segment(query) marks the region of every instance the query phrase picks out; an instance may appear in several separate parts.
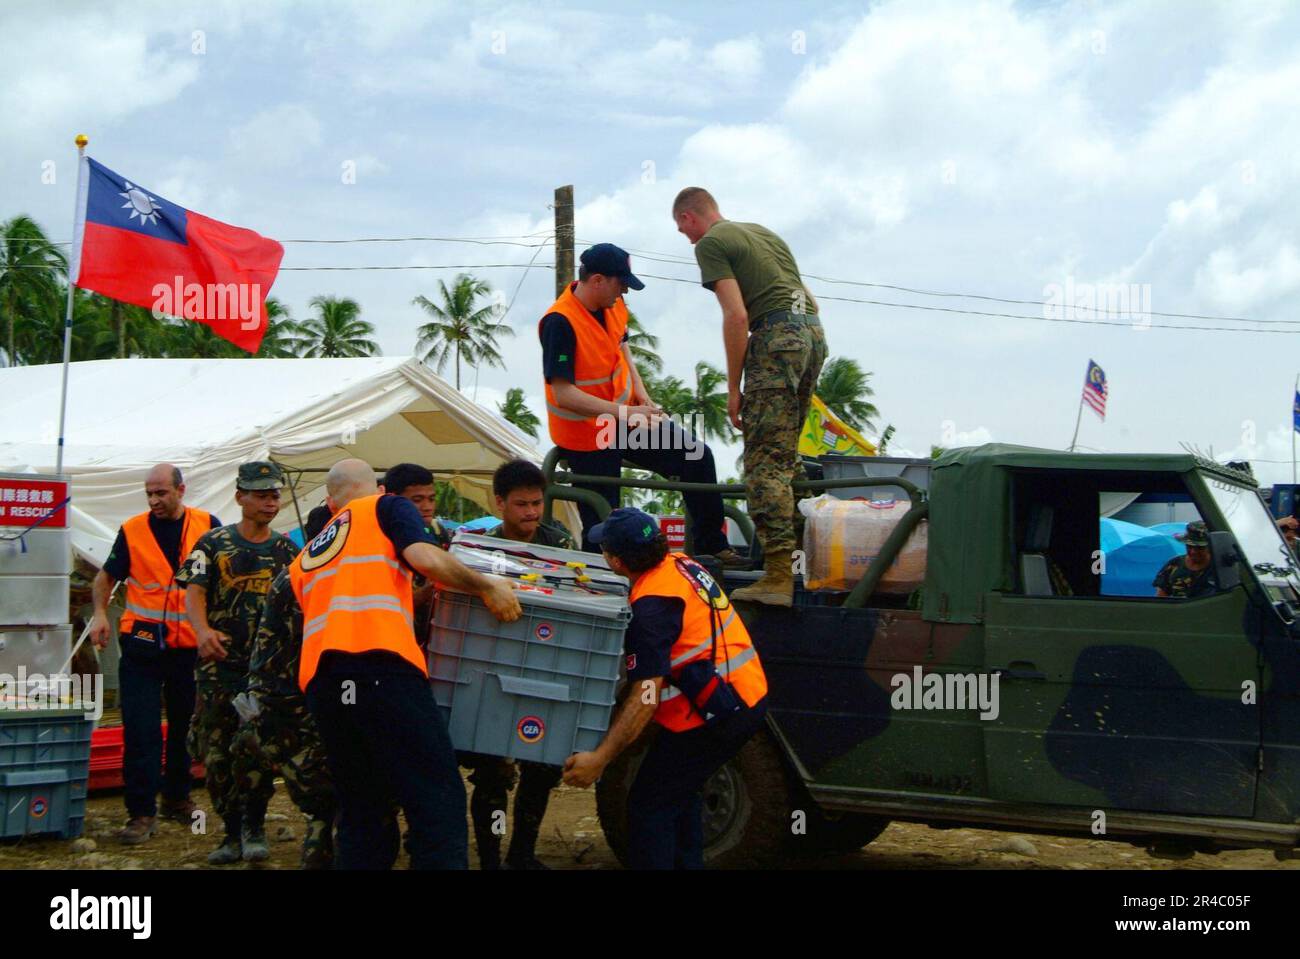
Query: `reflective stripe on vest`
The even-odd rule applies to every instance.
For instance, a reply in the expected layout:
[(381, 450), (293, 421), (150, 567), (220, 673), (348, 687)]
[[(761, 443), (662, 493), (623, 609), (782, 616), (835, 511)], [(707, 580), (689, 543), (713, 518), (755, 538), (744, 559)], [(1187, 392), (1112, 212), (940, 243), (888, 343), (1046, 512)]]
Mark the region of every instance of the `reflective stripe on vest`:
[[(639, 577), (631, 592), (632, 603), (645, 596), (679, 597), (684, 603), (681, 631), (670, 651), (670, 682), (686, 664), (708, 657), (714, 645), (714, 623), (719, 624), (713, 660), (718, 673), (725, 678), (744, 702), (751, 707), (767, 694), (767, 684), (761, 663), (744, 624), (716, 581), (698, 564), (681, 554), (669, 554), (658, 566)], [(681, 732), (704, 725), (704, 720), (697, 709), (679, 689), (666, 683), (654, 716), (655, 721), (670, 731)]]
[[(621, 342), (627, 327), (629, 313), (622, 297), (604, 311), (604, 325), (574, 295), (575, 284), (571, 284), (544, 314), (559, 313), (569, 321), (575, 337), (574, 386), (588, 395), (620, 405), (626, 405), (632, 396), (632, 376), (621, 348)], [(597, 418), (567, 410), (560, 406), (551, 384), (545, 382), (544, 389), (550, 436), (555, 445), (578, 451), (597, 450), (597, 438), (602, 430)]]
[(299, 686), (304, 692), (317, 670), (322, 655), (329, 650), (355, 654), (373, 651), (391, 651), (427, 674), (426, 663), (415, 638), (411, 571), (403, 566), (392, 543), (380, 528), (377, 516), (378, 494), (356, 499), (337, 512), (325, 529), (300, 552), (289, 568), (290, 581), (303, 613), (304, 625), (298, 677)]
[[(175, 582), (175, 574), (149, 526), (149, 512), (128, 519), (122, 526), (129, 556), (129, 573), (126, 579), (126, 597), (119, 627), (122, 633), (130, 633), (137, 621), (166, 624), (165, 645), (174, 648), (194, 648), (198, 644), (185, 607), (186, 587)], [(178, 560), (181, 564), (185, 563), (198, 541), (212, 526), (211, 515), (203, 510), (185, 507)]]

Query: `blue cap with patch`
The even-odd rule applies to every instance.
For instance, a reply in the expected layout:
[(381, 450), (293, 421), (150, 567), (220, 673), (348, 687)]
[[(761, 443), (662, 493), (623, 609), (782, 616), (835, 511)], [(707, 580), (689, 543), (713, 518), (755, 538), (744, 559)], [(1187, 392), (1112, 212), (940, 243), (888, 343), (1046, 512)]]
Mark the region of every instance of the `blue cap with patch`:
[(659, 534), (659, 526), (654, 518), (638, 509), (621, 507), (612, 511), (604, 521), (591, 528), (587, 536), (593, 544), (600, 545), (607, 551), (616, 555), (622, 550), (651, 543)]
[(589, 273), (616, 277), (626, 284), (632, 290), (644, 290), (644, 283), (632, 273), (630, 266), (630, 256), (626, 251), (610, 243), (599, 243), (584, 251), (580, 256), (580, 263)]

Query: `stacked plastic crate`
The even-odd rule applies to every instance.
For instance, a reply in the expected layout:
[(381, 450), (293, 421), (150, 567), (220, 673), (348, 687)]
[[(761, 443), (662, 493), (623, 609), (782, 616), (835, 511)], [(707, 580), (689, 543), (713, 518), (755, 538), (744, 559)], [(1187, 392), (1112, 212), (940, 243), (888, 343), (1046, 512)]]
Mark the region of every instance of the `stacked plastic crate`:
[(631, 615), (627, 580), (611, 572), (599, 555), (542, 547), (498, 538), (458, 533), (450, 553), (476, 570), (508, 578), (516, 590), (524, 614), (513, 623), (497, 622), (477, 597), (450, 590), (438, 592), (428, 646), (430, 675), (435, 697), (447, 720), (456, 749), (560, 765), (573, 752), (595, 748), (607, 730), (620, 671), (624, 634)]
[(68, 697), (79, 686), (55, 675), (66, 670), (71, 650), (71, 627), (68, 621), (71, 544), (68, 520), (68, 484), (64, 476), (0, 473), (0, 838), (44, 833), (71, 837), (82, 833), (93, 718), (87, 718), (88, 703), (74, 704)]

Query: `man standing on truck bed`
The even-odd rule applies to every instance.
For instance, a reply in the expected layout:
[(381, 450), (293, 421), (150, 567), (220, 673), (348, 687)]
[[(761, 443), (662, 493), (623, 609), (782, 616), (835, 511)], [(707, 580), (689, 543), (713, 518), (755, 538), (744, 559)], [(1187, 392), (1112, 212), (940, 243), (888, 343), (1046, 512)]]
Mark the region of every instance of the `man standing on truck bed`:
[(621, 507), (589, 532), (594, 542), (600, 543), (612, 570), (631, 579), (632, 618), (625, 639), (628, 682), (622, 704), (606, 736), (594, 751), (573, 754), (563, 766), (566, 784), (589, 787), (621, 752), (633, 743), (652, 718), (662, 727), (645, 756), (627, 798), (628, 866), (639, 869), (703, 868), (703, 785), (761, 728), (766, 712), (767, 681), (745, 626), (716, 581), (702, 566), (682, 554), (672, 554), (652, 517), (638, 510)]
[(1194, 521), (1187, 524), (1186, 532), (1177, 538), (1182, 539), (1186, 547), (1186, 555), (1169, 560), (1160, 570), (1152, 584), (1157, 589), (1156, 596), (1164, 598), (1194, 598), (1211, 595), (1219, 590), (1217, 577), (1212, 567), (1207, 527), (1203, 521)]
[(765, 556), (765, 574), (756, 584), (732, 592), (733, 599), (790, 607), (793, 594), (793, 552), (797, 546), (792, 484), (799, 470), (798, 440), (827, 351), (816, 301), (803, 285), (793, 253), (780, 237), (758, 224), (726, 221), (708, 190), (688, 186), (675, 197), (672, 214), (679, 230), (693, 243), (703, 285), (715, 293), (722, 310), (728, 381), (728, 412), (732, 423), (744, 436), (743, 464), (749, 514)]
[[(185, 589), (174, 581), (177, 569), (201, 536), (220, 523), (214, 515), (182, 505), (186, 487), (180, 469), (166, 462), (151, 468), (144, 482), (150, 510), (123, 522), (109, 556), (93, 583), (94, 612), (89, 634), (96, 648), (103, 649), (109, 641), (108, 600), (116, 581), (127, 581), (125, 608), (120, 623), (119, 691), (124, 735), (123, 776), (128, 822), (118, 836), (124, 844), (142, 844), (155, 833), (157, 814), (190, 825), (195, 806), (189, 798), (192, 763), (185, 744), (195, 703), (196, 635), (185, 613)], [(160, 700), (164, 700), (168, 730), (165, 778), (162, 772), (163, 742), (160, 721)], [(161, 808), (156, 801), (160, 785), (163, 797)]]

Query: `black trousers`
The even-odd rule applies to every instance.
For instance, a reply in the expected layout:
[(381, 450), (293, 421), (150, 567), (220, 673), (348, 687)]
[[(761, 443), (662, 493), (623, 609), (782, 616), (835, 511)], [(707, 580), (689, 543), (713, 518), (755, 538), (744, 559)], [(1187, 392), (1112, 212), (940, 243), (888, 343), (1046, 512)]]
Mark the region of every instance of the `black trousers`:
[(337, 790), (340, 812), (335, 864), (338, 869), (390, 869), (399, 851), (393, 837), (391, 816), (394, 805), (400, 806), (408, 824), (407, 847), (413, 869), (468, 869), (465, 791), (447, 729), (426, 678), (416, 670), (379, 675), (369, 671), (350, 671), (340, 655), (312, 679), (307, 690), (307, 704), (319, 728), (328, 766)]
[[(142, 656), (134, 652), (130, 643), (120, 638), (119, 695), (123, 727), (123, 764), (124, 798), (129, 818), (156, 816), (159, 789), (167, 801), (180, 802), (188, 799), (191, 786), (191, 760), (186, 745), (196, 698), (195, 668), (197, 653), (196, 649), (168, 648), (155, 656)], [(166, 744), (166, 769), (163, 773), (163, 742), (161, 722), (164, 703), (168, 730)]]
[[(675, 448), (662, 449), (622, 450), (613, 448), (590, 451), (561, 450), (572, 472), (601, 476), (618, 477), (624, 460), (667, 478), (674, 477), (687, 482), (717, 483), (717, 474), (712, 451), (702, 440), (695, 440), (695, 449), (686, 449), (681, 429), (674, 424), (668, 445)], [(720, 493), (684, 493), (683, 498), (693, 522), (694, 549), (696, 553), (715, 554), (728, 546), (723, 527), (723, 501)], [(601, 552), (587, 538), (587, 533), (599, 520), (595, 510), (585, 504), (578, 504), (583, 527), (583, 549), (590, 552)], [(599, 494), (614, 508), (620, 503), (620, 488), (612, 486), (586, 486), (575, 484), (579, 488), (591, 489)], [(700, 454), (695, 460), (687, 457), (696, 453)]]
[(643, 760), (628, 795), (628, 866), (633, 869), (703, 869), (703, 785), (762, 727), (768, 706), (765, 698), (746, 711), (712, 726), (676, 733), (661, 729)]

